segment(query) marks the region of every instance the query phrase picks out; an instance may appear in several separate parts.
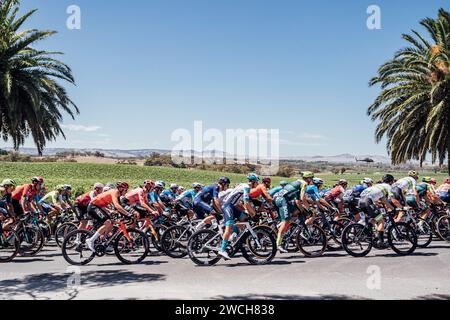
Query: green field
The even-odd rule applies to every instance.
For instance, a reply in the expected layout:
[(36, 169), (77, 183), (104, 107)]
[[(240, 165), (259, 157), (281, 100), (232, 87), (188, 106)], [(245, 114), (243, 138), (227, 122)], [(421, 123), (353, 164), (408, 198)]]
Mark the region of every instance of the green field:
[[(94, 164), (66, 163), (2, 163), (0, 165), (0, 179), (9, 178), (15, 179), (20, 184), (28, 183), (33, 176), (42, 176), (45, 180), (46, 186), (50, 189), (58, 184), (67, 183), (73, 185), (76, 194), (87, 191), (96, 182), (113, 182), (124, 180), (130, 183), (133, 187), (137, 186), (147, 179), (158, 180), (163, 180), (168, 183), (175, 182), (189, 188), (192, 182), (199, 182), (205, 184), (210, 184), (216, 181), (219, 176), (226, 175), (231, 179), (233, 184), (245, 181), (245, 175), (210, 171), (168, 168), (162, 167), (147, 167), (128, 165)], [(374, 179), (380, 179), (383, 173), (379, 172), (363, 172), (359, 173), (352, 172), (342, 175), (336, 175), (329, 173), (320, 173), (316, 175), (325, 180), (326, 185), (330, 186), (342, 178), (347, 179), (351, 185), (357, 184), (363, 177), (368, 176)], [(435, 174), (426, 173), (426, 174), (437, 178), (440, 184), (446, 176), (445, 174)], [(295, 178), (289, 179), (278, 177), (273, 177), (274, 185), (283, 180), (293, 181)], [(401, 177), (407, 174), (403, 172), (393, 174), (397, 177)]]

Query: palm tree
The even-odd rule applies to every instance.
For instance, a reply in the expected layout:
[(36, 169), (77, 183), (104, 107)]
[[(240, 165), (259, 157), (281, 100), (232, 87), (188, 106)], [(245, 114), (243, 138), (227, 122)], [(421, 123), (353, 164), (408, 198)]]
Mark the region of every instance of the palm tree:
[(34, 49), (33, 45), (37, 42), (53, 35), (55, 31), (40, 31), (35, 29), (19, 30), (24, 23), (36, 10), (31, 11), (18, 18), (19, 8), (19, 0), (0, 0), (0, 133), (5, 142), (11, 139), (16, 150), (24, 143), (26, 138), (31, 135), (40, 155), (47, 141), (56, 139), (60, 134), (65, 138), (64, 133), (60, 125), (63, 116), (61, 112), (65, 112), (73, 118), (79, 111), (75, 104), (70, 100), (64, 87), (59, 84), (58, 80), (74, 84), (74, 80), (71, 69), (65, 64), (55, 58), (60, 52), (48, 52)]
[(447, 157), (450, 175), (450, 13), (440, 8), (437, 19), (427, 18), (419, 22), (427, 30), (428, 38), (414, 30), (409, 34), (404, 34), (402, 38), (408, 42), (408, 47), (399, 50), (392, 59), (379, 68), (378, 75), (370, 81), (370, 86), (381, 84), (381, 91), (375, 101), (368, 109), (368, 115), (375, 121), (379, 121), (375, 134), (377, 143), (385, 136), (387, 137), (387, 147), (394, 165), (410, 160), (419, 160), (421, 165), (429, 154), (433, 163), (438, 162), (442, 166)]

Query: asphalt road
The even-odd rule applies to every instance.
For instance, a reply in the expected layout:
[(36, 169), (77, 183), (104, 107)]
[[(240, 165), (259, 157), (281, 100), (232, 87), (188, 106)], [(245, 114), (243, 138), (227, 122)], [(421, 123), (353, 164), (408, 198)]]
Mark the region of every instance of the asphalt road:
[(163, 256), (156, 255), (150, 256), (140, 265), (123, 265), (113, 256), (97, 258), (87, 266), (76, 268), (67, 264), (56, 246), (48, 246), (35, 257), (17, 257), (13, 262), (0, 265), (0, 299), (184, 299), (383, 299), (450, 299), (450, 243), (434, 240), (427, 249), (418, 249), (414, 255), (404, 257), (398, 256), (389, 250), (373, 250), (367, 258), (351, 258), (341, 251), (329, 252), (319, 258), (306, 258), (299, 254), (278, 255), (270, 266), (251, 266), (240, 256), (228, 262), (220, 261), (215, 267), (198, 267), (188, 258), (176, 260)]

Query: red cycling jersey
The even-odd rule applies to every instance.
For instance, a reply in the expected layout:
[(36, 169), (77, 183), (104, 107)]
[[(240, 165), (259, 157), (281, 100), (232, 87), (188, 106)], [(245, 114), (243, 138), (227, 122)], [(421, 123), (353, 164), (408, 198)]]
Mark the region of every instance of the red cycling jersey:
[(32, 184), (28, 184), (17, 187), (13, 192), (12, 195), (12, 199), (19, 201), (20, 201), (23, 196), (28, 202), (32, 201), (35, 197), (37, 193), (37, 191)]
[(78, 206), (82, 206), (87, 207), (88, 205), (95, 196), (95, 195), (94, 191), (90, 191), (76, 198), (75, 202)]
[(141, 204), (143, 203), (148, 204), (148, 197), (146, 192), (141, 188), (136, 188), (136, 189), (129, 191), (125, 196), (128, 201), (129, 201), (129, 205), (137, 204)]

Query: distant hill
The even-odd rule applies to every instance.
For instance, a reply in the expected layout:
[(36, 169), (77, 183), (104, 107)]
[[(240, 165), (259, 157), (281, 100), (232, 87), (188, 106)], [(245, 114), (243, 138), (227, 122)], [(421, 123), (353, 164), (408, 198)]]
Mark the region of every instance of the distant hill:
[[(107, 149), (87, 148), (83, 149), (61, 148), (48, 148), (44, 150), (44, 156), (53, 156), (58, 153), (71, 151), (84, 152), (91, 152), (93, 153), (97, 151), (102, 153), (106, 156), (104, 157), (121, 159), (130, 158), (139, 158), (146, 157), (155, 152), (162, 154), (170, 154), (172, 150), (162, 149), (138, 149), (134, 150), (114, 149)], [(279, 160), (314, 162), (345, 163), (352, 164), (356, 163), (356, 159), (372, 159), (375, 163), (390, 164), (391, 162), (389, 157), (378, 155), (355, 155), (346, 153), (337, 155), (327, 156), (315, 155), (317, 156), (301, 156), (283, 157)], [(195, 152), (195, 156), (210, 157), (214, 155), (219, 157), (227, 155), (221, 151), (208, 151), (203, 153)], [(38, 155), (36, 148), (21, 148), (19, 152), (34, 156)], [(12, 151), (12, 148), (2, 148), (5, 150)]]

